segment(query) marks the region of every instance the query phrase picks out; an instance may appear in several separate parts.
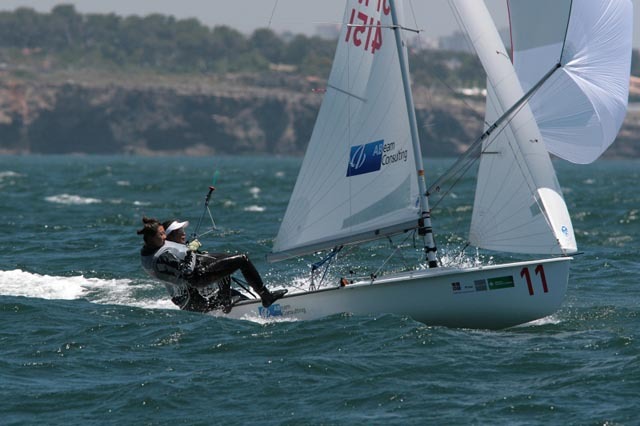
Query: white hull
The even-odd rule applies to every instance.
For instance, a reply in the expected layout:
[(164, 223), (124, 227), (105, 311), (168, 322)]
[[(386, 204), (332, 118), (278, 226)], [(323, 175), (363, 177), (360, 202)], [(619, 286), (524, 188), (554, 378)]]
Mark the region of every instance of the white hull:
[(335, 287), (287, 295), (268, 308), (263, 308), (260, 302), (256, 300), (239, 303), (226, 315), (217, 311), (213, 314), (238, 319), (271, 318), (275, 319), (310, 320), (341, 313), (350, 313), (361, 315), (390, 313), (410, 317), (425, 324), (469, 328), (500, 329), (528, 322), (551, 315), (561, 306), (567, 288), (570, 258), (566, 257), (463, 269), (441, 268), (409, 272), (377, 279), (373, 283), (369, 281), (358, 282), (342, 287)]

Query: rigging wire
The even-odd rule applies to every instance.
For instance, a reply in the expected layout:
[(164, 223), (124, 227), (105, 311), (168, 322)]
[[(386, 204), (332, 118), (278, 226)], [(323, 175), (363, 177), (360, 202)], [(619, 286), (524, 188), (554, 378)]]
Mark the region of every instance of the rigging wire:
[[(451, 178), (457, 177), (445, 193), (441, 195), (437, 202), (433, 203), (433, 207), (437, 206), (451, 190), (462, 178), (470, 168), (474, 164), (496, 139), (495, 137), (505, 130), (511, 122), (528, 102), (531, 97), (540, 87), (561, 65), (558, 63), (531, 89), (517, 102), (514, 105), (515, 109), (505, 112), (509, 114), (505, 123), (500, 123), (499, 131), (493, 138), (485, 140), (485, 136), (490, 136), (486, 132), (472, 144), (469, 148), (454, 165), (447, 170), (428, 190), (428, 195), (435, 191), (440, 193), (440, 187), (442, 183)], [(463, 32), (466, 42), (471, 48), (472, 44), (467, 29), (456, 7), (449, 1), (453, 14)], [(527, 168), (529, 178), (524, 179), (532, 194), (535, 195), (535, 191), (531, 186), (531, 173)], [(514, 156), (519, 159), (515, 148), (510, 138), (507, 138), (507, 142)], [(483, 118), (485, 125), (489, 127), (488, 131), (499, 122), (503, 118), (499, 118), (494, 124), (487, 123)], [(528, 176), (524, 172), (519, 160), (516, 162), (523, 176)], [(534, 197), (537, 203), (539, 204), (537, 197)]]
[[(523, 102), (512, 111), (510, 111), (508, 117), (504, 123), (500, 123), (496, 133), (492, 132), (485, 136), (493, 136), (488, 139), (484, 138), (485, 134), (482, 135), (472, 143), (468, 150), (442, 175), (428, 188), (428, 195), (432, 195), (434, 192), (441, 193), (441, 185), (450, 179), (455, 179), (454, 181), (433, 205), (434, 209), (441, 202), (460, 181), (471, 167), (483, 154), (488, 153), (488, 149), (502, 132), (509, 126), (511, 122), (525, 106), (528, 102)], [(540, 87), (533, 87), (535, 88), (523, 96), (523, 99), (529, 99)], [(509, 137), (507, 141), (515, 157), (517, 155)], [(521, 167), (518, 160), (518, 167)], [(487, 142), (484, 147), (483, 142)], [(498, 119), (494, 125), (501, 119)], [(527, 182), (528, 187), (530, 182)], [(530, 186), (530, 191), (533, 191)], [(525, 175), (523, 171), (520, 172)]]
[[(441, 84), (453, 94), (455, 98), (461, 101), (467, 108), (472, 116), (474, 116), (479, 120), (483, 122), (488, 125), (480, 113), (478, 113), (474, 107), (466, 100), (464, 95), (462, 95), (458, 92), (445, 81), (444, 78), (433, 72), (433, 77), (438, 80)], [(414, 22), (414, 28), (421, 28), (418, 23), (417, 18), (413, 4), (413, 0), (409, 0), (409, 4)], [(422, 39), (420, 35), (422, 30), (415, 31), (417, 34), (416, 38), (418, 39), (418, 46), (422, 46)], [(473, 51), (473, 48), (466, 35), (465, 40), (470, 50)]]
[(310, 290), (315, 290), (316, 288), (315, 282), (314, 280), (316, 271), (322, 266), (326, 264), (325, 268), (319, 283), (317, 287), (320, 287), (324, 281), (327, 273), (332, 262), (337, 256), (343, 247), (343, 245), (341, 245), (333, 248), (330, 253), (321, 260), (312, 264), (311, 275), (311, 279)]
[(275, 0), (274, 4), (268, 24), (268, 28), (271, 28), (272, 21), (275, 14), (275, 13), (278, 3), (279, 0)]
[[(472, 116), (488, 125), (483, 116), (467, 101), (466, 97), (454, 89), (450, 84), (445, 81), (445, 79), (436, 73), (433, 73), (432, 76), (447, 89), (457, 99), (463, 103)], [(473, 47), (463, 26), (457, 17), (458, 24), (463, 31), (462, 31), (465, 36), (465, 41), (470, 51), (473, 51)], [(414, 22), (415, 28), (420, 28), (417, 19), (412, 0), (409, 3)], [(418, 45), (422, 45), (420, 34), (421, 31), (416, 31), (417, 33)], [(455, 17), (455, 10), (454, 15)]]
[[(408, 234), (395, 248), (391, 253), (383, 262), (373, 274), (371, 274), (371, 280), (373, 281), (378, 275), (382, 269), (400, 249), (405, 242), (413, 235), (417, 232), (414, 230), (413, 232)], [(391, 246), (393, 246), (393, 242), (391, 237), (387, 237), (389, 241)], [(402, 258), (402, 262), (405, 263), (406, 268), (406, 262), (400, 251), (400, 253)]]

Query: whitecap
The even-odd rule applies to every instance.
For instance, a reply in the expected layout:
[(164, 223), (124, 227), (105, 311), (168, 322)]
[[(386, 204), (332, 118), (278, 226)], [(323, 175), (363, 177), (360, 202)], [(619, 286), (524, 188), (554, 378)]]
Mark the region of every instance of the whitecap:
[[(274, 323), (287, 323), (300, 321), (294, 317), (262, 317), (257, 314), (253, 313), (254, 314), (247, 314), (243, 315), (240, 319), (242, 320), (249, 321), (262, 325)], [(216, 316), (224, 316), (224, 313), (219, 315), (213, 315)]]
[(264, 207), (255, 205), (251, 205), (244, 208), (244, 211), (251, 212), (263, 212), (267, 209)]
[(24, 176), (16, 172), (10, 171), (4, 171), (0, 172), (0, 180), (6, 178), (15, 177), (19, 177)]
[(262, 190), (258, 187), (253, 187), (249, 189), (250, 194), (252, 195), (254, 199), (256, 199), (258, 198), (261, 191)]
[(535, 326), (556, 325), (562, 323), (561, 319), (558, 318), (557, 313), (552, 315), (522, 324), (516, 326), (513, 328), (521, 328)]
[(0, 295), (7, 296), (19, 296), (55, 300), (68, 300), (85, 299), (94, 303), (132, 306), (156, 309), (178, 309), (167, 297), (156, 299), (138, 299), (134, 292), (151, 288), (159, 284), (152, 282), (140, 284), (128, 279), (110, 279), (88, 278), (81, 275), (68, 277), (43, 275), (23, 271), (19, 270), (0, 271)]
[(63, 194), (51, 196), (45, 198), (46, 201), (59, 204), (70, 205), (83, 205), (100, 203), (103, 202), (99, 199), (86, 197), (82, 197), (77, 195)]

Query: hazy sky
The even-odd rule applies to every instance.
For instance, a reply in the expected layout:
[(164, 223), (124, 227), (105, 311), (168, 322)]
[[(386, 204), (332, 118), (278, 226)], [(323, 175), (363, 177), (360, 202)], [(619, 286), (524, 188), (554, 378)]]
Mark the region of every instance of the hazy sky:
[[(295, 32), (314, 33), (317, 25), (323, 23), (336, 23), (341, 20), (344, 7), (344, 0), (0, 0), (0, 10), (13, 10), (18, 7), (25, 6), (44, 12), (49, 12), (54, 5), (63, 3), (75, 5), (77, 11), (84, 13), (108, 13), (113, 12), (119, 15), (146, 15), (150, 13), (159, 13), (180, 18), (195, 17), (208, 26), (226, 24), (249, 34), (256, 28), (269, 26), (276, 31), (288, 30)], [(452, 17), (447, 0), (411, 0), (415, 14), (417, 25), (426, 37), (446, 35), (459, 28)], [(634, 47), (640, 48), (640, 0), (632, 0), (634, 7)], [(506, 14), (500, 11), (506, 0), (486, 0), (487, 4), (498, 21), (506, 22)], [(405, 13), (409, 26), (414, 23), (412, 9), (406, 6)], [(271, 19), (275, 3), (277, 6)]]

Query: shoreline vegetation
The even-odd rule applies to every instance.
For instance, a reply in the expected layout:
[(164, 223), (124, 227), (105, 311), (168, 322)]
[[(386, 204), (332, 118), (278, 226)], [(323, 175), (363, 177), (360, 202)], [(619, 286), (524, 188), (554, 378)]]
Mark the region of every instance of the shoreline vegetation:
[[(278, 35), (268, 29), (260, 29), (248, 36), (228, 27), (206, 27), (194, 19), (181, 20), (161, 15), (121, 17), (116, 15), (78, 14), (72, 5), (59, 5), (46, 14), (23, 7), (12, 12), (0, 12), (0, 154), (122, 154), (161, 155), (266, 154), (298, 156), (304, 153), (326, 85), (335, 49), (335, 40), (291, 34)], [(458, 156), (481, 133), (483, 125), (485, 76), (475, 56), (469, 53), (409, 48), (415, 103), (423, 152), (430, 157)], [(617, 141), (604, 155), (610, 158), (640, 157), (640, 108), (630, 108)], [(638, 52), (634, 50), (631, 74), (640, 75)]]

